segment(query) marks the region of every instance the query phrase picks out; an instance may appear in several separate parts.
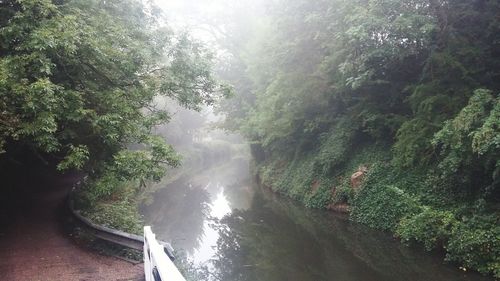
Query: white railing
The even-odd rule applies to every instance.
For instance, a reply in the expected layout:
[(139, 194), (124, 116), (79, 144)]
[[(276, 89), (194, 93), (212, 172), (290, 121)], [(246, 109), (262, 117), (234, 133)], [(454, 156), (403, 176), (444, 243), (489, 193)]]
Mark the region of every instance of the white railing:
[(186, 281), (185, 279), (174, 264), (166, 253), (163, 245), (162, 245), (156, 240), (155, 235), (152, 231), (150, 226), (144, 226), (144, 261), (145, 281)]

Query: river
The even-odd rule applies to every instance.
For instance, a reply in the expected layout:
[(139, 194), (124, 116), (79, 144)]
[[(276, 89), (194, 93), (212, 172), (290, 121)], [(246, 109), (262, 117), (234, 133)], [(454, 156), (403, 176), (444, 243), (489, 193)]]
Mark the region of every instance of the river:
[(183, 259), (190, 261), (191, 265), (206, 273), (205, 280), (238, 281), (242, 280), (263, 281), (318, 281), (327, 280), (350, 281), (381, 281), (462, 280), (473, 281), (492, 280), (472, 272), (463, 272), (455, 266), (445, 263), (439, 253), (428, 253), (417, 247), (404, 246), (390, 235), (349, 221), (347, 217), (325, 211), (308, 209), (255, 183), (250, 175), (248, 161), (238, 159), (181, 177), (151, 194), (150, 201), (141, 208), (146, 221), (161, 240), (170, 241)]

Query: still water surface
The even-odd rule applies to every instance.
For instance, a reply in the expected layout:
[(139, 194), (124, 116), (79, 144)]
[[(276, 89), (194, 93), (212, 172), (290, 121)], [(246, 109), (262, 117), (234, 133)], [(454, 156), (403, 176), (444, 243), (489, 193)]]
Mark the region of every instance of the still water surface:
[(426, 253), (421, 250), (404, 246), (387, 234), (350, 222), (344, 217), (324, 211), (311, 210), (258, 186), (250, 177), (248, 163), (243, 160), (236, 160), (189, 176), (185, 176), (152, 194), (152, 201), (141, 208), (146, 220), (160, 239), (171, 242), (177, 251), (182, 251), (193, 264), (210, 272), (211, 279), (225, 281), (253, 280), (274, 281), (319, 281), (326, 280), (349, 281), (385, 281), (462, 280), (473, 281), (492, 280), (473, 273), (466, 273), (444, 263), (439, 255)]

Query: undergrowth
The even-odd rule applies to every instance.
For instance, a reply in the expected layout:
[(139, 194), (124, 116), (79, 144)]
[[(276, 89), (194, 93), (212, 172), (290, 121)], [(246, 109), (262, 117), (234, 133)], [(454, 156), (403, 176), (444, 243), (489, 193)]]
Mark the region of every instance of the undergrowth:
[[(500, 278), (500, 219), (496, 210), (487, 207), (486, 203), (480, 197), (472, 203), (449, 195), (451, 190), (438, 175), (435, 166), (428, 166), (424, 168), (405, 169), (391, 161), (391, 150), (382, 145), (366, 145), (361, 149), (350, 151), (348, 159), (332, 166), (338, 167), (333, 170), (324, 169), (325, 165), (318, 165), (318, 161), (324, 162), (325, 149), (319, 149), (316, 153), (296, 154), (294, 158), (272, 157), (258, 165), (258, 174), (262, 183), (276, 191), (300, 201), (308, 207), (315, 208), (325, 208), (330, 204), (349, 204), (351, 211), (350, 218), (354, 221), (362, 223), (381, 230), (390, 231), (404, 243), (421, 245), (427, 250), (445, 249), (446, 260), (458, 264), (464, 268), (474, 269), (482, 273), (490, 273)], [(368, 166), (368, 172), (365, 176), (361, 187), (357, 191), (351, 187), (350, 176), (361, 166)]]
[(91, 191), (96, 189), (82, 187), (77, 194), (76, 206), (82, 213), (86, 217), (95, 223), (101, 225), (120, 230), (125, 232), (142, 235), (143, 231), (143, 219), (139, 212), (138, 205), (136, 201), (138, 189), (138, 183), (134, 182), (123, 182), (115, 181), (113, 191), (108, 195), (97, 195)]

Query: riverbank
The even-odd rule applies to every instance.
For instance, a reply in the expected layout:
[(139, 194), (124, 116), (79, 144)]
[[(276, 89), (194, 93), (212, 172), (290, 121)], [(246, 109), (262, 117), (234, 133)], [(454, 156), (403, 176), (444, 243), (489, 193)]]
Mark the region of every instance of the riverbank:
[(271, 155), (256, 164), (255, 173), (264, 185), (269, 186), (273, 191), (295, 199), (308, 207), (333, 210), (350, 211), (350, 220), (362, 223), (376, 229), (387, 231), (406, 244), (425, 248), (428, 251), (444, 251), (444, 259), (464, 271), (474, 270), (500, 278), (500, 219), (498, 207), (480, 198), (472, 199), (450, 194), (450, 187), (436, 185), (435, 166), (430, 166), (418, 169), (402, 169), (391, 162), (391, 149), (383, 146), (363, 145), (356, 151), (344, 152), (341, 160), (328, 169), (321, 169), (318, 163), (322, 158), (322, 149), (304, 154), (297, 154), (291, 157), (281, 155)]

